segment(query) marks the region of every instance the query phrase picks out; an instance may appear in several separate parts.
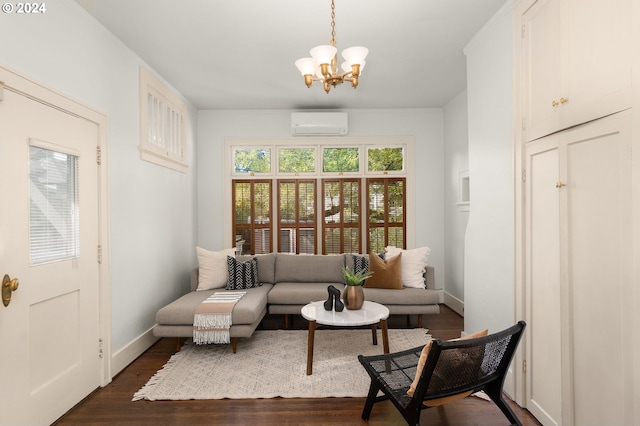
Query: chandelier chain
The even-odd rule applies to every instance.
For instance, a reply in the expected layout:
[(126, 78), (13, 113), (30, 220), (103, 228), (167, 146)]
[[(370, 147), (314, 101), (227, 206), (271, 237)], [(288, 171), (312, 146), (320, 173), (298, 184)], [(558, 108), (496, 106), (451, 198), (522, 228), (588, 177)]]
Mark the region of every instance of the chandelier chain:
[(331, 44), (332, 46), (336, 46), (335, 37), (335, 7), (334, 0), (332, 0), (331, 5), (331, 25), (332, 29), (331, 34)]

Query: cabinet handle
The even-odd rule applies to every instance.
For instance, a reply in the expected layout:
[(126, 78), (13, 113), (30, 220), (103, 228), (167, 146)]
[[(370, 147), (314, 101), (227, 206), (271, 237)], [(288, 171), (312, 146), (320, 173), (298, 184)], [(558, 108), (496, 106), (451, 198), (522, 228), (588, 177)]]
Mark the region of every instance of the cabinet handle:
[(558, 189), (563, 187), (567, 185), (566, 184), (562, 182), (557, 182), (555, 186), (557, 189), (558, 187)]
[(555, 107), (560, 104), (556, 101), (554, 99), (551, 104), (553, 106), (551, 107)]
[(568, 101), (568, 99), (563, 97), (560, 99), (560, 103), (563, 104), (567, 103)]

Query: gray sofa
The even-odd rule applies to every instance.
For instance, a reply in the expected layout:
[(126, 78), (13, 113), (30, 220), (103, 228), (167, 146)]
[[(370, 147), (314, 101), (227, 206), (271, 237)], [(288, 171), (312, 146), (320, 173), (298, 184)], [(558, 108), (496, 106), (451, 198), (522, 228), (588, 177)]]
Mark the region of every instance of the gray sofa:
[[(230, 332), (232, 347), (235, 354), (237, 338), (251, 336), (266, 314), (284, 314), (287, 328), (290, 314), (300, 314), (302, 306), (313, 301), (327, 300), (327, 286), (332, 285), (342, 290), (345, 286), (341, 267), (353, 265), (351, 255), (299, 255), (278, 253), (257, 256), (258, 268), (258, 279), (262, 285), (256, 288), (247, 289), (246, 294), (234, 307)], [(374, 288), (364, 288), (365, 300), (377, 302), (387, 306), (391, 315), (418, 315), (418, 326), (422, 327), (422, 314), (438, 314), (441, 290), (435, 290), (435, 279), (433, 267), (427, 265), (425, 275), (425, 288), (404, 288), (400, 290), (394, 290)], [(178, 338), (193, 337), (193, 320), (196, 307), (209, 296), (220, 289), (195, 291), (198, 285), (198, 267), (191, 271), (191, 292), (158, 310), (153, 334), (158, 337), (174, 337)], [(238, 256), (239, 261), (248, 259), (252, 256)]]

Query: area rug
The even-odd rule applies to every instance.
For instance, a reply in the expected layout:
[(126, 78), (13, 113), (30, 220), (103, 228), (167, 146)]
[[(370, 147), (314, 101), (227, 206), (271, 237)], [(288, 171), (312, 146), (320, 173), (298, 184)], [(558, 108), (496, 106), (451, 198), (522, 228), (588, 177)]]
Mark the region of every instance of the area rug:
[[(378, 346), (372, 345), (372, 331), (365, 329), (348, 330), (342, 329), (326, 329), (315, 331), (313, 374), (307, 377), (306, 370), (308, 335), (307, 330), (278, 330), (256, 331), (250, 339), (239, 339), (236, 354), (232, 353), (230, 345), (195, 345), (188, 342), (134, 396), (132, 400), (170, 400), (213, 399), (290, 398), (366, 397), (370, 381), (369, 377), (357, 359), (357, 354), (374, 355), (383, 353), (381, 334), (378, 330)], [(388, 329), (390, 353), (423, 345), (432, 338), (426, 329)]]

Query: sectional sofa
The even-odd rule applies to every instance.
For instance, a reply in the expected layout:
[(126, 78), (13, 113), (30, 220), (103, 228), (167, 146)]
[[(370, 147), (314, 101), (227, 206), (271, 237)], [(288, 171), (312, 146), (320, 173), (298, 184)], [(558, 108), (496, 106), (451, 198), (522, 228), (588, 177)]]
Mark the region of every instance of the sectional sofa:
[[(366, 256), (346, 254), (338, 255), (299, 255), (278, 253), (254, 256), (235, 256), (236, 262), (245, 262), (255, 258), (257, 262), (257, 286), (242, 289), (247, 293), (233, 308), (230, 335), (234, 354), (238, 337), (250, 337), (267, 313), (285, 315), (285, 327), (288, 327), (289, 316), (293, 314), (299, 315), (302, 307), (311, 301), (327, 300), (327, 286), (332, 285), (342, 290), (345, 286), (342, 271), (343, 267), (357, 268), (359, 263), (366, 260)], [(412, 250), (403, 251), (404, 267), (401, 272), (403, 282), (407, 283), (408, 268), (413, 267), (414, 273), (419, 273), (419, 282), (414, 281), (409, 288), (404, 286), (398, 289), (364, 287), (365, 300), (377, 302), (388, 307), (391, 315), (418, 315), (418, 326), (422, 327), (422, 315), (439, 313), (441, 291), (435, 288), (434, 268), (425, 264), (416, 268), (411, 265)], [(204, 269), (204, 259), (199, 248), (200, 266), (191, 271), (191, 292), (163, 307), (157, 313), (153, 334), (158, 337), (188, 338), (193, 336), (193, 321), (196, 307), (216, 291), (223, 290), (229, 286), (204, 289), (203, 282), (204, 274), (220, 273), (219, 282), (226, 282), (229, 271), (219, 271), (215, 267)]]

